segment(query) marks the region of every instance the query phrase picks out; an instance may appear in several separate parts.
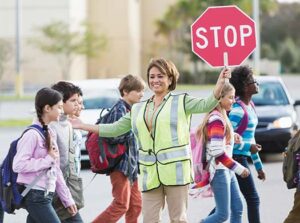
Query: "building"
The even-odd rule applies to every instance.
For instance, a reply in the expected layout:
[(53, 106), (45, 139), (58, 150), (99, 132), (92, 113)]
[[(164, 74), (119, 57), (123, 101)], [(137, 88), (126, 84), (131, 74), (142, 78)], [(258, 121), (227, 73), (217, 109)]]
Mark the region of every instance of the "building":
[[(44, 53), (34, 47), (30, 43), (30, 39), (38, 35), (36, 28), (40, 27), (55, 21), (61, 21), (72, 24), (71, 30), (78, 29), (77, 25), (82, 21), (86, 21), (92, 25), (93, 30), (97, 33), (105, 34), (108, 40), (107, 48), (102, 52), (98, 58), (88, 59), (81, 57), (76, 58), (71, 68), (71, 79), (100, 78), (115, 77), (130, 73), (144, 76), (147, 64), (150, 58), (156, 56), (163, 56), (163, 46), (166, 40), (155, 35), (155, 20), (161, 18), (169, 6), (177, 0), (166, 0), (162, 1), (158, 0), (45, 0), (41, 1), (29, 0), (19, 0), (20, 6), (21, 62), (21, 71), (24, 84), (47, 84), (52, 83), (62, 78), (61, 70), (58, 64), (58, 57), (53, 55)], [(0, 0), (0, 37), (10, 41), (14, 47), (16, 17), (15, 16), (16, 12), (15, 1), (9, 0)], [(14, 61), (13, 57), (8, 64), (8, 68), (1, 81), (3, 83), (9, 84), (14, 83), (15, 76)]]

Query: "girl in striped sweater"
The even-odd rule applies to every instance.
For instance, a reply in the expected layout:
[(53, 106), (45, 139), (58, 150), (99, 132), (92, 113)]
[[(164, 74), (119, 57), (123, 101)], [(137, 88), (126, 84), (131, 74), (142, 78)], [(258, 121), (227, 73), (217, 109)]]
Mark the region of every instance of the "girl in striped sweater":
[(197, 134), (202, 134), (206, 143), (207, 154), (205, 159), (208, 161), (211, 187), (214, 194), (216, 206), (214, 213), (201, 221), (203, 223), (214, 223), (225, 222), (230, 217), (230, 223), (242, 223), (242, 203), (238, 185), (235, 173), (243, 177), (247, 177), (249, 174), (249, 170), (232, 159), (232, 154), (234, 139), (238, 140), (238, 136), (234, 137), (233, 129), (227, 116), (226, 112), (230, 110), (235, 100), (235, 89), (229, 82), (224, 85), (219, 103), (215, 109), (206, 115), (202, 124), (199, 128)]

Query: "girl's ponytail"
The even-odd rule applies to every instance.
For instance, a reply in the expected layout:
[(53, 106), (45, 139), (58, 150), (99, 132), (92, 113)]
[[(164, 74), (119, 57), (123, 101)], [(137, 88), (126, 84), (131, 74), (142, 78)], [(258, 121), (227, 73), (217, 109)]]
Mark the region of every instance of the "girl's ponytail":
[(51, 106), (50, 107), (62, 100), (62, 95), (57, 91), (53, 89), (49, 88), (45, 87), (47, 88), (43, 88), (38, 91), (35, 98), (35, 108), (37, 117), (40, 123), (42, 124), (45, 135), (46, 141), (46, 147), (48, 151), (50, 150), (52, 146), (50, 133), (49, 132), (48, 125), (46, 125), (43, 119), (44, 107), (47, 105)]

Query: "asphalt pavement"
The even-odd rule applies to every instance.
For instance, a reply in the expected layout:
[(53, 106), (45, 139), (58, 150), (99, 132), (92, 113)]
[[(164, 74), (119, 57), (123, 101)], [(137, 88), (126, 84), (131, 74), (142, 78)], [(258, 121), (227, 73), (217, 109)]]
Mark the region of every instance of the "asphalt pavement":
[[(287, 215), (293, 203), (293, 190), (288, 190), (285, 185), (282, 179), (282, 176), (281, 165), (282, 167), (281, 154), (273, 156), (268, 156), (268, 162), (264, 162), (264, 167), (267, 177), (266, 181), (262, 182), (255, 177), (258, 193), (260, 194), (261, 202), (261, 217), (262, 223), (282, 223), (284, 219)], [(93, 176), (93, 173), (87, 169), (82, 171), (81, 174), (85, 186), (84, 195), (86, 205), (80, 212), (85, 222), (90, 222), (102, 211), (108, 206), (112, 199), (111, 192), (111, 187), (109, 177), (98, 175), (93, 182), (89, 183)], [(194, 199), (190, 197), (189, 202), (188, 215), (189, 223), (197, 223), (202, 218), (206, 216), (214, 206), (214, 198)], [(6, 152), (10, 142), (22, 133), (22, 128), (0, 128), (0, 157), (1, 161)], [(5, 223), (19, 223), (26, 222), (26, 211), (22, 209), (23, 210), (18, 210), (16, 215), (5, 215)], [(170, 222), (168, 220), (167, 207), (164, 208), (162, 223)], [(243, 222), (247, 222), (246, 206), (244, 202)], [(119, 222), (125, 222), (123, 218)], [(251, 170), (255, 172), (252, 165)], [(142, 222), (141, 217), (139, 222)]]

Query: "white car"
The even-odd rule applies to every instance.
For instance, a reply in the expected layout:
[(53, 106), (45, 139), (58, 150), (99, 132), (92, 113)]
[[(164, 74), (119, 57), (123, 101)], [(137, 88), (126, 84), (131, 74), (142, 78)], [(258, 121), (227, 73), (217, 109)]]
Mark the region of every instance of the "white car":
[[(80, 118), (85, 123), (91, 124), (95, 124), (97, 120), (100, 116), (101, 111), (106, 108), (110, 108), (117, 102), (120, 97), (118, 87), (121, 79), (116, 78), (112, 79), (93, 79), (70, 81), (74, 84), (81, 88), (83, 95), (83, 101), (85, 109), (82, 110)], [(87, 132), (83, 131), (82, 133), (83, 137), (83, 142), (81, 150), (81, 163), (84, 165), (89, 164), (89, 158), (87, 152), (85, 148), (85, 143)]]

